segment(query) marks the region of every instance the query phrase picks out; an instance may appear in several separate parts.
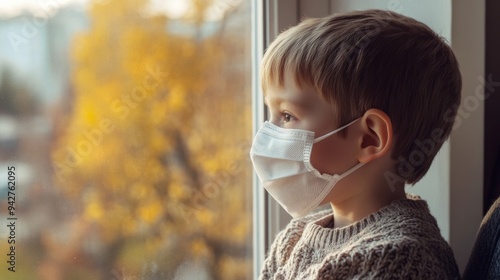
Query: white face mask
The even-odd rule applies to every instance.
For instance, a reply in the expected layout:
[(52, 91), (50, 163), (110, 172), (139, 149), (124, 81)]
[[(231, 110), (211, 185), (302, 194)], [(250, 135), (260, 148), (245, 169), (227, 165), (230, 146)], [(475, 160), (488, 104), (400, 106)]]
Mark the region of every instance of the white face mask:
[(315, 132), (297, 129), (285, 129), (268, 122), (264, 123), (255, 136), (250, 152), (250, 156), (255, 170), (264, 187), (292, 217), (296, 218), (304, 216), (318, 206), (329, 193), (337, 182), (362, 166), (364, 163), (359, 163), (342, 174), (322, 174), (312, 166), (310, 160), (313, 144), (318, 142), (342, 130), (359, 119), (352, 122), (318, 138), (314, 139)]

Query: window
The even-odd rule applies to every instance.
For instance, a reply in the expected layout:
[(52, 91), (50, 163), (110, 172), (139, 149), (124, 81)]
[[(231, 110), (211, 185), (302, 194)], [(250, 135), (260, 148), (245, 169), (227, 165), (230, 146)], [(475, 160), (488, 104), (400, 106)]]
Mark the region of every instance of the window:
[(0, 279), (251, 279), (253, 275), (253, 224), (253, 174), (248, 156), (252, 135), (252, 69), (252, 33), (252, 4), (251, 0), (180, 1), (126, 0), (52, 1), (24, 1), (20, 4), (1, 4), (0, 36), (10, 43), (0, 45), (0, 198), (1, 240), (15, 240), (12, 244), (0, 241)]

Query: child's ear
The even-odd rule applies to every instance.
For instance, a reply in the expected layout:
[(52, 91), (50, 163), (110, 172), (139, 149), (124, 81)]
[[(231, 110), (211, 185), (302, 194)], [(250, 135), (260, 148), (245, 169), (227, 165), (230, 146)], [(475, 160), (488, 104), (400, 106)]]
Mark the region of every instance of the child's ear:
[(360, 140), (360, 149), (358, 153), (358, 162), (366, 163), (383, 156), (390, 152), (392, 150), (393, 132), (391, 120), (386, 113), (378, 109), (368, 109), (361, 119), (361, 128), (362, 134)]

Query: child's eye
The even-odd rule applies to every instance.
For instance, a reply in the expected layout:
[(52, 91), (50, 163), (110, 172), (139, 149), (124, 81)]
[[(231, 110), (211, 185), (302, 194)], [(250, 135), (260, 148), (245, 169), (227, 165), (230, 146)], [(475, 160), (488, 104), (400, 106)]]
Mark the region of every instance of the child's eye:
[(286, 123), (296, 120), (296, 118), (290, 114), (285, 112), (286, 113), (281, 114), (283, 115), (283, 121)]

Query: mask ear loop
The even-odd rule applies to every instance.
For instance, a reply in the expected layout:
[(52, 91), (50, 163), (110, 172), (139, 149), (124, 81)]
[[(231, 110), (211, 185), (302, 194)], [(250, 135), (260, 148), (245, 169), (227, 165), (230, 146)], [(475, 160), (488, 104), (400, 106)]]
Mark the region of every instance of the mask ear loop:
[(340, 127), (340, 128), (335, 129), (335, 130), (328, 133), (324, 135), (314, 139), (314, 143), (316, 143), (323, 140), (328, 137), (340, 131), (349, 126), (360, 119), (361, 118), (358, 118), (345, 125)]
[(352, 168), (341, 174), (338, 174), (337, 176), (337, 180), (340, 180), (345, 177), (349, 175), (364, 165), (365, 165), (365, 163), (359, 162), (359, 163), (352, 167)]

